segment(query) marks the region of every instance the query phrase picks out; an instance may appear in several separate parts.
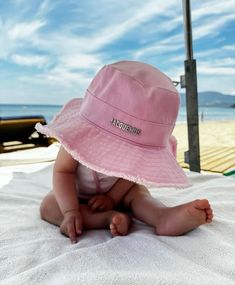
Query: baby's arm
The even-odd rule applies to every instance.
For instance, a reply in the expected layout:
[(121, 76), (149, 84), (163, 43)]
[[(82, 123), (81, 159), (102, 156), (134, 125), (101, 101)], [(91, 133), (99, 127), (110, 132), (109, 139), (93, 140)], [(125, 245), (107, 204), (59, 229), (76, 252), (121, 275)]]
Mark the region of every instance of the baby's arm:
[(61, 147), (58, 154), (54, 167), (53, 174), (53, 188), (57, 202), (62, 213), (64, 217), (61, 227), (62, 232), (68, 234), (72, 242), (76, 240), (76, 235), (81, 233), (82, 225), (81, 216), (79, 212), (79, 204), (78, 199), (76, 193), (75, 179), (77, 164), (78, 162), (73, 159), (70, 154), (65, 151), (63, 147)]

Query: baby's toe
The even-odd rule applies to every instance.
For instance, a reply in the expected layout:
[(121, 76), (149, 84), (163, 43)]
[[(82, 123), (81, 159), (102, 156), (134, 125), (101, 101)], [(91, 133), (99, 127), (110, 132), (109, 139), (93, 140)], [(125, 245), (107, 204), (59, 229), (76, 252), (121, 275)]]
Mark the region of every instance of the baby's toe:
[(206, 222), (209, 223), (212, 221), (213, 217), (213, 211), (211, 208), (205, 210), (206, 212)]
[(110, 224), (110, 230), (111, 234), (113, 237), (116, 236), (120, 235), (118, 232), (118, 231), (115, 225), (114, 224)]
[(112, 224), (117, 226), (121, 224), (123, 221), (123, 217), (120, 215), (116, 215), (114, 216), (113, 216), (112, 220)]

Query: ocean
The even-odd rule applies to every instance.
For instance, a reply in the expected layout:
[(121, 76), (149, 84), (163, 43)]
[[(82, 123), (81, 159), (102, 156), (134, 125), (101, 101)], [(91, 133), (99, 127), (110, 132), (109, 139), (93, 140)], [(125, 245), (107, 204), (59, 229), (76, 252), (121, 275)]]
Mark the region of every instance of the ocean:
[[(17, 104), (0, 104), (0, 117), (19, 116), (27, 116), (40, 115), (44, 116), (47, 122), (51, 121), (55, 114), (63, 107), (59, 105), (39, 105)], [(225, 120), (235, 120), (235, 108), (210, 107), (199, 107), (199, 119), (201, 119), (203, 113), (203, 120), (206, 121), (212, 120), (216, 121)], [(181, 106), (180, 109), (177, 121), (177, 123), (181, 123), (186, 122), (186, 107)]]

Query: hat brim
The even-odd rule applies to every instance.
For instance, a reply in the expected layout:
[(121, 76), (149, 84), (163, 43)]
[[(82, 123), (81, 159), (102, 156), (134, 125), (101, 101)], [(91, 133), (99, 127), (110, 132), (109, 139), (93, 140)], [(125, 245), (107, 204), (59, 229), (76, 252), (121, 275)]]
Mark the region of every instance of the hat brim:
[(187, 177), (168, 148), (149, 148), (134, 144), (121, 139), (113, 134), (111, 134), (90, 122), (84, 119), (79, 115), (79, 111), (82, 101), (81, 99), (72, 99), (48, 125), (44, 126), (37, 124), (36, 129), (40, 132), (48, 136), (55, 137), (72, 156), (73, 158), (89, 168), (107, 175), (123, 178), (137, 183), (157, 186), (160, 187), (187, 187), (191, 185)]

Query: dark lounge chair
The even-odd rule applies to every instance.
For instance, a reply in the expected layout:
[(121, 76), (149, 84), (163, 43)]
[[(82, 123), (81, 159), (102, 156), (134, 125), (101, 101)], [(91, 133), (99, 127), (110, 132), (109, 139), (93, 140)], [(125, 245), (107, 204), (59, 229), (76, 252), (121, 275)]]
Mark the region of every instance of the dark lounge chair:
[(39, 133), (35, 130), (35, 123), (39, 122), (46, 125), (46, 119), (42, 116), (17, 116), (15, 117), (0, 117), (0, 153), (5, 152), (12, 151), (18, 149), (26, 148), (30, 148), (38, 146), (47, 146), (51, 143), (50, 139)]

